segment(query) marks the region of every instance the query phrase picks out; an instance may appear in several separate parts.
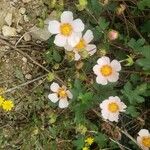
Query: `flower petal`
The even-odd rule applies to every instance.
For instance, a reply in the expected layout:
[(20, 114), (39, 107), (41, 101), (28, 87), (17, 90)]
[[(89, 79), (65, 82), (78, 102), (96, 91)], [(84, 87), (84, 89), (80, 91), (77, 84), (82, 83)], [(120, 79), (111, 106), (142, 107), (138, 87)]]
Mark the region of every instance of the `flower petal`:
[(115, 73), (111, 73), (113, 74), (107, 77), (107, 78), (109, 82), (114, 82), (118, 81), (119, 77), (119, 73), (117, 72), (113, 72)]
[(64, 23), (68, 23), (73, 21), (73, 13), (70, 11), (64, 11), (61, 15), (61, 22)]
[(83, 37), (83, 39), (87, 42), (85, 43), (90, 43), (93, 39), (94, 38), (93, 33), (91, 30), (87, 30)]
[(114, 70), (119, 71), (121, 70), (121, 65), (119, 61), (115, 60), (114, 59), (111, 63), (111, 67), (112, 66)]
[(102, 110), (101, 113), (102, 117), (106, 120), (108, 119), (109, 115), (109, 114), (106, 110)]
[(97, 60), (97, 63), (101, 65), (110, 64), (110, 60), (109, 57), (104, 56), (100, 58)]
[(68, 38), (68, 44), (73, 47), (78, 44), (78, 43), (80, 40), (82, 36), (82, 33), (78, 32), (78, 33), (73, 32), (71, 36), (69, 37)]
[(88, 44), (86, 48), (89, 54), (92, 55), (96, 52), (96, 45), (92, 44)]
[(65, 108), (68, 107), (69, 103), (67, 99), (60, 99), (59, 104), (60, 109), (61, 108)]
[(148, 130), (146, 129), (142, 129), (137, 133), (141, 136), (149, 136), (150, 134)]
[(82, 57), (78, 54), (80, 53), (75, 53), (74, 58), (75, 56), (75, 61), (77, 61)]
[(99, 65), (95, 65), (93, 68), (94, 74), (99, 75), (100, 73), (100, 66)]
[(57, 93), (51, 93), (53, 94), (49, 94), (48, 97), (53, 103), (56, 103), (59, 99)]
[(82, 32), (84, 30), (85, 26), (82, 21), (81, 19), (75, 19), (72, 24), (74, 32)]
[(72, 49), (74, 48), (70, 45), (68, 44), (64, 46), (65, 50), (70, 51), (74, 50)]
[(72, 93), (68, 90), (66, 92), (68, 96), (69, 99), (72, 99), (73, 97)]
[(54, 34), (58, 34), (60, 31), (60, 23), (58, 21), (54, 20), (53, 21), (49, 21), (48, 29), (50, 33)]
[(109, 115), (108, 120), (112, 122), (114, 122), (112, 121), (118, 122), (119, 118), (119, 113), (109, 113)]
[(51, 91), (55, 92), (59, 92), (58, 91), (60, 87), (57, 83), (53, 82), (50, 87)]
[(105, 78), (102, 76), (98, 75), (96, 78), (96, 82), (99, 84), (106, 85), (108, 83), (106, 78)]
[(64, 36), (59, 34), (55, 36), (55, 38), (54, 42), (57, 46), (62, 47), (64, 47), (65, 46), (67, 42), (67, 38)]

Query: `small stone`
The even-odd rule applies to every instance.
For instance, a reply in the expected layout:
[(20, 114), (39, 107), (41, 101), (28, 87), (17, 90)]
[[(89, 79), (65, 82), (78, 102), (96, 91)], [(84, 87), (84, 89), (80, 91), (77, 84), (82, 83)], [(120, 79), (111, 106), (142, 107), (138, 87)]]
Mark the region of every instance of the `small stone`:
[(21, 7), (19, 10), (20, 14), (23, 14), (21, 15), (25, 14), (26, 10), (24, 7)]
[(2, 32), (4, 36), (16, 36), (17, 34), (16, 29), (5, 25), (2, 27)]
[(23, 16), (25, 22), (28, 22), (29, 21), (29, 17), (26, 15)]
[(24, 36), (24, 40), (27, 41), (31, 41), (31, 35), (28, 33), (27, 32)]
[(25, 78), (29, 80), (32, 79), (32, 75), (31, 74), (27, 74), (26, 73)]
[(18, 25), (16, 31), (17, 29), (18, 34), (19, 33), (22, 31), (23, 27), (19, 25)]
[(11, 26), (12, 22), (12, 13), (7, 13), (6, 18), (5, 16), (5, 21), (7, 24), (7, 25)]
[(24, 63), (27, 63), (27, 58), (25, 57), (23, 57), (22, 60)]

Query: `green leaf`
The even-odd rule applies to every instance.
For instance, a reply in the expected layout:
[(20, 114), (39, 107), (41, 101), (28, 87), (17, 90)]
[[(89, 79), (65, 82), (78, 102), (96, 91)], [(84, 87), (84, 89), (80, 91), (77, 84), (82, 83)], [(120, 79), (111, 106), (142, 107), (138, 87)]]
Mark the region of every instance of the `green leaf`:
[(133, 89), (133, 88), (130, 82), (127, 82), (125, 85), (123, 90), (121, 90), (121, 91), (126, 98), (127, 96), (128, 101), (129, 99), (130, 104), (134, 105), (138, 105), (136, 104), (141, 103), (145, 101), (145, 99), (141, 96), (147, 89), (147, 85), (146, 84), (142, 84), (136, 87), (136, 89)]
[(148, 0), (142, 0), (138, 2), (137, 5), (140, 10), (144, 10), (146, 7), (149, 8), (150, 8), (150, 1)]
[(102, 31), (106, 29), (109, 25), (109, 21), (108, 23), (105, 18), (100, 17), (99, 22), (99, 27), (101, 31), (102, 29)]
[(88, 6), (91, 11), (94, 12), (96, 16), (102, 12), (102, 6), (99, 2), (99, 0), (88, 0)]
[(100, 146), (98, 147), (103, 148), (107, 147), (107, 144), (108, 140), (107, 136), (101, 133), (97, 133), (99, 134), (95, 137), (95, 142)]
[(143, 67), (143, 70), (150, 70), (150, 59), (146, 58), (140, 58), (142, 59), (138, 59), (136, 62), (139, 66)]
[(73, 145), (78, 149), (76, 150), (81, 150), (84, 146), (84, 137), (80, 136), (78, 139), (73, 141)]
[(128, 106), (126, 112), (126, 113), (131, 115), (133, 117), (138, 117), (139, 115), (139, 111), (138, 113), (136, 107), (132, 106)]
[(128, 43), (128, 46), (132, 48), (135, 52), (139, 52), (139, 51), (143, 45), (144, 45), (145, 41), (144, 39), (138, 39), (136, 42), (136, 40), (132, 38)]
[(53, 58), (56, 62), (60, 62), (61, 60), (61, 56), (57, 50), (53, 50)]

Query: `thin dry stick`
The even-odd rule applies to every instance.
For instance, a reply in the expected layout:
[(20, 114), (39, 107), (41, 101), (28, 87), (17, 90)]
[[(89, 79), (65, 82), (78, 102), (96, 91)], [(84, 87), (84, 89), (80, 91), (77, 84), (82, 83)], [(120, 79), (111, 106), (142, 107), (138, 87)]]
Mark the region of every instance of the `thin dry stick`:
[(117, 126), (112, 123), (107, 121), (102, 118), (100, 114), (100, 113), (93, 109), (92, 110), (96, 115), (102, 119), (103, 119), (103, 121), (107, 122), (108, 123), (112, 126), (114, 127), (114, 126), (118, 128), (120, 131), (121, 132), (125, 135), (131, 140), (138, 146), (139, 146), (135, 139), (126, 131), (123, 130)]
[(47, 74), (44, 75), (34, 79), (21, 84), (12, 88), (6, 90), (5, 93), (11, 92), (22, 87), (32, 83), (41, 79), (47, 76)]
[(121, 144), (117, 141), (113, 140), (115, 139), (109, 138), (110, 140), (119, 145), (119, 146), (124, 148), (128, 150), (133, 150)]

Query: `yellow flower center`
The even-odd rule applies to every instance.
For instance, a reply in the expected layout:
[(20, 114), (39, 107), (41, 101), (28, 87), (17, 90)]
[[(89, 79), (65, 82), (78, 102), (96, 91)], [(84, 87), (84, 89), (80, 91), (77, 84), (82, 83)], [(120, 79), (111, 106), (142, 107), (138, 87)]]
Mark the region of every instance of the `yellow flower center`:
[(113, 102), (108, 105), (108, 110), (113, 113), (116, 113), (119, 109), (118, 103), (117, 105), (115, 102)]
[(62, 35), (66, 36), (70, 36), (73, 30), (72, 26), (70, 25), (72, 24), (66, 23), (62, 24), (60, 27), (60, 31)]
[(112, 74), (112, 67), (108, 65), (104, 65), (104, 67), (103, 65), (101, 69), (100, 67), (100, 71), (103, 76), (108, 76)]
[(149, 147), (150, 149), (150, 136), (146, 136), (142, 138), (142, 143), (145, 147)]
[(80, 51), (81, 50), (85, 48), (86, 46), (85, 40), (83, 39), (81, 39), (77, 45), (76, 44), (75, 48)]
[(60, 88), (58, 92), (59, 97), (62, 98), (68, 97), (67, 96), (67, 94), (65, 89), (64, 88)]
[(7, 100), (2, 103), (2, 107), (5, 111), (9, 111), (14, 107), (14, 103), (10, 100)]

